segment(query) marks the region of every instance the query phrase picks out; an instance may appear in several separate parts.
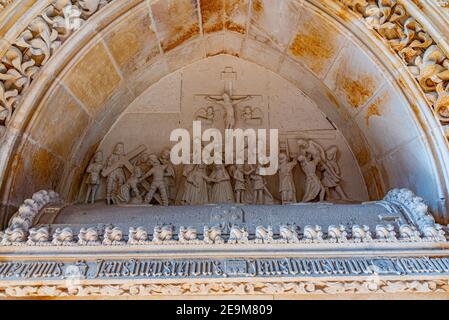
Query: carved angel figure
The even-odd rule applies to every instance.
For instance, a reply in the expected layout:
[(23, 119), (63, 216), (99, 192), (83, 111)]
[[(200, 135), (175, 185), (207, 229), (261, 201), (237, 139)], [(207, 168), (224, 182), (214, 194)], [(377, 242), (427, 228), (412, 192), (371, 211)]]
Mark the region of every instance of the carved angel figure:
[(272, 243), (273, 241), (273, 232), (272, 227), (271, 225), (266, 228), (262, 226), (258, 226), (256, 229), (256, 238), (255, 242), (258, 243)]
[(234, 224), (231, 228), (228, 243), (234, 244), (237, 243), (248, 243), (249, 239), (248, 240), (249, 234), (247, 228), (245, 227), (240, 228), (239, 226), (235, 225)]
[(53, 236), (52, 244), (57, 245), (65, 245), (69, 244), (73, 242), (74, 236), (72, 229), (68, 227), (64, 227), (66, 228), (57, 228), (54, 233)]
[(205, 226), (203, 235), (204, 239), (203, 241), (208, 244), (213, 244), (222, 243), (224, 242), (221, 235), (222, 235), (222, 230), (220, 226), (208, 227), (210, 226)]
[(245, 106), (240, 113), (240, 118), (245, 124), (250, 125), (261, 125), (262, 123), (263, 118), (263, 114), (260, 108), (254, 108), (250, 106)]
[(141, 244), (145, 243), (148, 239), (148, 234), (146, 230), (142, 227), (136, 227), (138, 228), (130, 227), (128, 237), (128, 243), (131, 244)]
[(335, 226), (337, 225), (330, 225), (328, 228), (328, 238), (330, 242), (343, 242), (347, 241), (347, 234), (345, 226), (343, 225)]
[(198, 110), (195, 114), (195, 119), (198, 121), (200, 121), (205, 124), (211, 125), (213, 124), (215, 120), (216, 114), (215, 110), (213, 106), (209, 106), (206, 108), (202, 108)]

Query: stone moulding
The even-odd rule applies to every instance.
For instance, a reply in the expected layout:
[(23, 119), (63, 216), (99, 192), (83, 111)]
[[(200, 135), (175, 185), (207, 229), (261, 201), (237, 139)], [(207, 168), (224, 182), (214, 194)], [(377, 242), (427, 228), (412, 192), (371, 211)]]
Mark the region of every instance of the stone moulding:
[[(449, 60), (447, 56), (431, 36), (406, 9), (403, 5), (396, 0), (384, 1), (362, 0), (334, 0), (361, 16), (364, 22), (378, 33), (394, 50), (413, 74), (434, 110), (436, 115), (443, 125), (449, 125)], [(114, 0), (91, 0), (87, 1), (73, 0), (55, 1), (31, 21), (27, 28), (21, 33), (1, 58), (0, 67), (0, 136), (3, 136), (16, 108), (20, 106), (21, 100), (29, 86), (40, 70), (55, 53), (60, 46), (69, 38), (73, 31), (67, 28), (66, 20), (71, 18), (65, 9), (69, 7), (78, 12), (82, 21), (86, 21), (93, 15)], [(443, 7), (448, 6), (444, 1), (436, 2)], [(8, 4), (13, 1), (2, 1)]]
[(4, 262), (0, 263), (0, 297), (61, 297), (110, 296), (114, 297), (127, 296), (226, 295), (305, 295), (313, 294), (324, 295), (344, 294), (433, 293), (448, 294), (449, 262), (448, 258), (408, 257), (387, 258), (383, 257), (357, 258), (308, 258), (234, 258), (230, 259), (216, 258), (203, 259), (199, 258), (179, 259), (134, 259), (83, 261), (22, 261)]
[(420, 246), (428, 247), (428, 244), (443, 245), (447, 243), (446, 233), (443, 227), (435, 222), (422, 198), (418, 197), (411, 191), (407, 189), (394, 189), (387, 194), (383, 201), (378, 203), (387, 209), (393, 206), (398, 206), (393, 212), (403, 211), (409, 221), (401, 221), (396, 227), (391, 224), (378, 224), (372, 232), (368, 226), (354, 224), (350, 227), (331, 225), (323, 232), (321, 226), (300, 226), (285, 224), (279, 224), (279, 233), (274, 236), (272, 226), (257, 226), (255, 234), (248, 234), (247, 226), (231, 225), (229, 235), (222, 234), (223, 226), (217, 225), (213, 226), (205, 225), (201, 238), (197, 229), (190, 226), (176, 226), (171, 224), (155, 225), (151, 239), (149, 233), (143, 226), (130, 227), (127, 233), (119, 228), (112, 225), (101, 227), (83, 227), (77, 234), (68, 226), (51, 231), (49, 226), (34, 225), (35, 218), (44, 210), (50, 210), (45, 207), (52, 204), (60, 206), (62, 202), (57, 193), (43, 190), (34, 194), (31, 199), (27, 199), (10, 220), (8, 228), (0, 233), (0, 246), (7, 247), (68, 247), (72, 248), (87, 247), (158, 247), (162, 246), (185, 247), (219, 246), (233, 248), (242, 246), (274, 248), (286, 245), (293, 247), (311, 246), (318, 248), (340, 248), (352, 246), (360, 248), (366, 245), (382, 247), (389, 244), (416, 248)]
[(422, 293), (430, 294), (435, 293), (445, 294), (449, 293), (449, 287), (447, 279), (413, 280), (408, 281), (396, 280), (372, 282), (368, 281), (301, 281), (279, 282), (214, 282), (175, 283), (137, 284), (94, 284), (67, 286), (63, 285), (21, 285), (0, 287), (0, 297), (57, 297), (61, 298), (68, 297), (135, 297), (184, 296), (188, 295), (199, 296), (219, 296), (258, 295), (262, 296), (273, 295), (285, 296), (320, 295), (337, 295), (341, 297), (345, 294), (394, 294), (403, 293), (407, 294)]

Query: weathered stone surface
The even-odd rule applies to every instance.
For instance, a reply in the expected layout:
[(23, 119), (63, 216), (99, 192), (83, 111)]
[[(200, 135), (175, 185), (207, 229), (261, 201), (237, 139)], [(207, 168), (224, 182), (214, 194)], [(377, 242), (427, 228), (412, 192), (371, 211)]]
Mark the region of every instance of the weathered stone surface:
[[(67, 161), (68, 158), (89, 124), (90, 118), (86, 112), (62, 86), (58, 86), (51, 92), (49, 97), (44, 103), (45, 106), (34, 124), (30, 134), (33, 140), (51, 150)], [(59, 134), (60, 128), (64, 128), (64, 134)]]
[(146, 65), (150, 65), (160, 53), (157, 37), (152, 28), (152, 22), (149, 14), (147, 4), (138, 7), (140, 8), (128, 14), (106, 31), (104, 37), (106, 43), (114, 59), (120, 67), (123, 74), (127, 76), (142, 68)]
[(84, 105), (89, 111), (93, 115), (100, 111), (104, 104), (111, 96), (121, 80), (119, 75), (103, 43), (96, 44), (91, 48), (82, 54), (83, 58), (79, 60), (63, 79), (63, 82)]

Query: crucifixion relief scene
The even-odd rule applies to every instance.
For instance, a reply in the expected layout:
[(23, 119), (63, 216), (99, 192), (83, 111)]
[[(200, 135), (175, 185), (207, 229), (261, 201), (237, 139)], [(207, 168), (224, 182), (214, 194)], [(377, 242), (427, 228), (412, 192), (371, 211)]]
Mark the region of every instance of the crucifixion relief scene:
[(449, 6), (442, 1), (312, 0), (0, 0), (0, 253), (0, 298), (71, 299), (137, 299), (184, 298), (344, 299), (449, 298), (449, 64)]

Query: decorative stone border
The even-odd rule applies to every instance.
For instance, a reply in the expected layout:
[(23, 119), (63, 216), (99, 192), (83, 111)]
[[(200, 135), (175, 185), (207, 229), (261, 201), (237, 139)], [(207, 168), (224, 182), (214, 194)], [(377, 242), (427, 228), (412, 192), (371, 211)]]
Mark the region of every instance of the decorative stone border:
[(278, 282), (209, 282), (175, 283), (139, 284), (96, 284), (67, 286), (63, 285), (27, 285), (0, 287), (0, 297), (88, 297), (99, 296), (122, 297), (163, 296), (178, 296), (193, 295), (197, 296), (234, 295), (331, 295), (351, 294), (412, 293), (449, 293), (449, 287), (447, 279), (440, 280), (380, 281), (300, 281)]
[[(360, 0), (334, 0), (354, 11), (390, 45), (410, 70), (425, 93), (437, 116), (443, 125), (449, 125), (449, 59), (428, 33), (406, 10), (403, 5), (394, 0), (388, 2)], [(80, 16), (83, 21), (87, 20), (112, 0), (95, 0), (83, 1), (77, 0), (59, 1), (55, 1), (30, 23), (1, 58), (0, 67), (0, 137), (3, 135), (10, 120), (21, 99), (40, 69), (44, 66), (62, 44), (72, 34), (72, 30), (68, 29), (65, 22), (69, 18), (67, 7), (73, 12), (79, 12)], [(443, 0), (441, 7), (447, 6)]]

